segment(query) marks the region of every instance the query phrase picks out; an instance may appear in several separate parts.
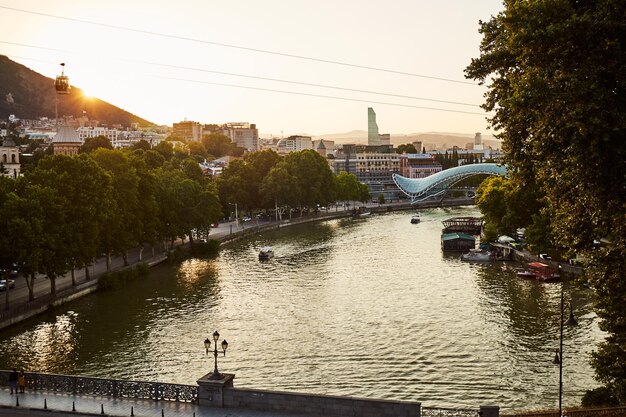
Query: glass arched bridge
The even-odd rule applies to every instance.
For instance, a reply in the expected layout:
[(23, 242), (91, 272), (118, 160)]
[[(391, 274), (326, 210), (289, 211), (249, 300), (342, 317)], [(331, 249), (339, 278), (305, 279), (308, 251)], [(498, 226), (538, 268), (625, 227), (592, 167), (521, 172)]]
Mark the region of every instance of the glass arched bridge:
[(417, 179), (404, 177), (397, 174), (392, 175), (393, 180), (400, 190), (410, 198), (412, 204), (421, 201), (441, 195), (451, 186), (460, 181), (471, 176), (480, 174), (506, 176), (506, 167), (493, 163), (482, 163), (480, 164), (470, 164), (452, 168), (445, 170), (424, 178)]

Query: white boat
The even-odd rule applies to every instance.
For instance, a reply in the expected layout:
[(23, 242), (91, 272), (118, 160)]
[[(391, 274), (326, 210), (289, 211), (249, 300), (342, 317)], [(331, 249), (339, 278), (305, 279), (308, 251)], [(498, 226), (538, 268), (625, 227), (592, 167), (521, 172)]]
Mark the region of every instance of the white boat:
[(411, 224), (416, 224), (420, 222), (420, 216), (418, 214), (411, 216)]
[(490, 261), (495, 257), (490, 251), (486, 251), (481, 249), (471, 249), (468, 253), (461, 255), (460, 259), (463, 261), (474, 262), (485, 262)]
[(260, 248), (259, 256), (259, 260), (268, 260), (274, 257), (274, 252), (272, 247), (267, 246)]

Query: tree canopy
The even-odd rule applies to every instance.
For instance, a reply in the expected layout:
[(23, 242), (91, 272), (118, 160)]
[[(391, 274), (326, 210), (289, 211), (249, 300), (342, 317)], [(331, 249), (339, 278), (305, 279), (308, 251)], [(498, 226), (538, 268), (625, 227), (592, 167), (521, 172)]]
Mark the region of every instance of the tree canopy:
[[(484, 109), (492, 113), (490, 122), (501, 138), (510, 175), (520, 184), (536, 184), (545, 204), (542, 212), (549, 221), (555, 244), (581, 254), (589, 261), (588, 278), (598, 297), (597, 310), (603, 328), (609, 335), (595, 353), (593, 362), (597, 377), (621, 403), (626, 403), (626, 307), (626, 296), (626, 155), (626, 3), (621, 0), (586, 1), (566, 0), (527, 1), (505, 0), (505, 10), (480, 25), (482, 37), (480, 57), (473, 59), (466, 71), (467, 76), (489, 86)], [(595, 248), (594, 241), (605, 242), (600, 248)]]

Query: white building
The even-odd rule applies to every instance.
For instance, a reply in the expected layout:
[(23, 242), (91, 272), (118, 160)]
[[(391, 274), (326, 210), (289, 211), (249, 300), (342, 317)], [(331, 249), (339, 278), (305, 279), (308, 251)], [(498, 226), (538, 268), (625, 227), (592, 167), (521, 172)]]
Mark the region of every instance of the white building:
[(111, 129), (103, 127), (81, 127), (77, 129), (78, 136), (84, 144), (86, 138), (92, 138), (100, 136), (106, 137), (112, 144), (117, 141), (120, 131), (117, 129)]
[(19, 147), (15, 145), (14, 141), (10, 138), (5, 138), (0, 147), (0, 167), (3, 169), (0, 171), (0, 175), (6, 176), (12, 178), (17, 178), (20, 174)]
[(259, 150), (258, 143), (258, 130), (255, 124), (241, 122), (236, 123), (228, 123), (222, 126), (221, 133), (230, 138), (232, 142), (236, 144), (239, 147), (244, 148), (251, 152)]
[(309, 136), (289, 136), (288, 138), (284, 138), (279, 140), (277, 144), (277, 151), (280, 155), (284, 155), (291, 152), (301, 151), (307, 149), (314, 149), (313, 144), (312, 138)]

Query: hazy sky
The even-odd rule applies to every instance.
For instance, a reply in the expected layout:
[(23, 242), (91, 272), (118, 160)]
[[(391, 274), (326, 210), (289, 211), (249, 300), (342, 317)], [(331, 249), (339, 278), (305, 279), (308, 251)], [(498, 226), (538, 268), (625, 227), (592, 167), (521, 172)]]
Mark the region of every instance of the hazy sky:
[[(502, 0), (394, 0), (382, 2), (347, 0), (290, 1), (268, 0), (215, 1), (211, 0), (97, 0), (23, 0), (19, 2), (0, 0), (0, 13), (3, 29), (0, 38), (0, 52), (46, 76), (53, 77), (60, 72), (59, 62), (66, 62), (66, 72), (72, 83), (86, 92), (156, 123), (169, 125), (184, 119), (208, 123), (245, 121), (256, 124), (261, 133), (275, 135), (340, 133), (358, 129), (367, 131), (367, 106), (376, 110), (380, 133), (448, 132), (489, 134), (484, 112), (480, 107), (401, 97), (397, 95), (478, 105), (482, 103), (485, 89), (465, 79), (463, 70), (479, 52), (478, 20), (487, 20), (502, 10)], [(292, 55), (413, 74), (462, 81), (454, 82), (289, 57), (281, 54)], [(393, 96), (299, 84), (314, 84), (389, 94)], [(478, 114), (430, 110), (419, 107), (438, 108)], [(289, 83), (249, 77), (256, 77), (295, 82)]]

